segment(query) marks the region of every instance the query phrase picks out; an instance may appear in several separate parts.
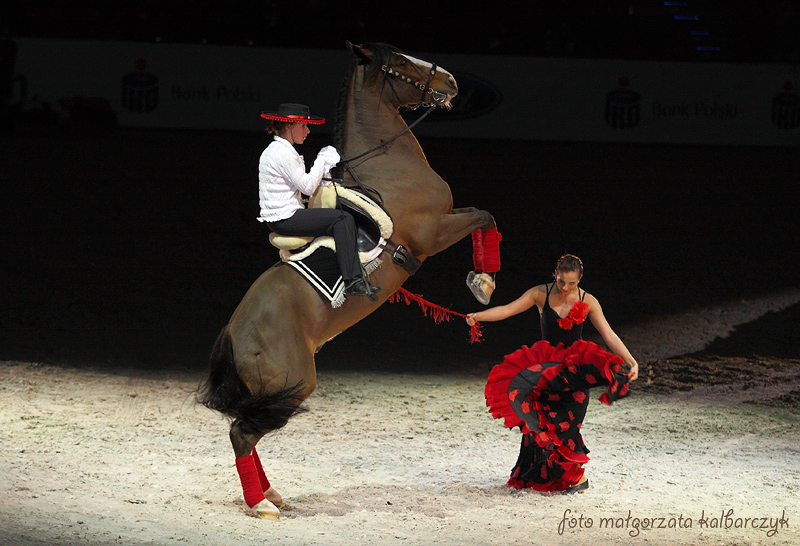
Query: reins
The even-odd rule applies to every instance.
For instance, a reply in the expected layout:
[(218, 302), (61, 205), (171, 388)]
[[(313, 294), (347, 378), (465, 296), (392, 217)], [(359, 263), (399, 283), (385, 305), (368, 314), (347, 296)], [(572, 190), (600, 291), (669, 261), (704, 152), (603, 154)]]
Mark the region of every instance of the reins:
[[(389, 144), (413, 128), (429, 115), (437, 105), (445, 101), (448, 95), (434, 90), (429, 86), (437, 72), (437, 65), (432, 63), (425, 83), (415, 80), (396, 71), (384, 64), (381, 69), (385, 76), (392, 76), (421, 90), (422, 94), (421, 101), (409, 109), (416, 109), (423, 105), (428, 108), (421, 116), (405, 128), (386, 140), (381, 140), (380, 143), (355, 156), (341, 160), (338, 164), (343, 166), (351, 176), (355, 184), (365, 193), (370, 192), (376, 194), (381, 206), (383, 202), (382, 197), (378, 191), (373, 188), (368, 188), (361, 182), (350, 163), (366, 156), (380, 149), (386, 151)], [(425, 94), (430, 94), (434, 100), (430, 103), (425, 103)], [(345, 182), (339, 178), (338, 182)]]
[(348, 164), (350, 162), (363, 157), (379, 149), (383, 148), (385, 149), (387, 145), (409, 131), (426, 117), (434, 109), (434, 105), (431, 105), (420, 117), (405, 128), (386, 140), (381, 140), (379, 144), (357, 155), (340, 161), (340, 163)]
[[(449, 95), (434, 90), (430, 86), (437, 73), (437, 65), (431, 63), (431, 68), (428, 73), (426, 82), (417, 81), (390, 68), (387, 64), (383, 64), (380, 69), (384, 75), (381, 84), (381, 95), (378, 108), (384, 102), (382, 97), (386, 84), (390, 87), (398, 103), (402, 102), (389, 76), (411, 85), (421, 91), (420, 101), (406, 108), (411, 110), (424, 106), (428, 108), (423, 114), (410, 124), (386, 140), (382, 140), (376, 145), (357, 155), (340, 160), (336, 166), (346, 169), (352, 178), (352, 182), (366, 195), (372, 195), (377, 200), (377, 205), (385, 210), (383, 199), (379, 191), (366, 185), (361, 182), (351, 163), (356, 160), (363, 158), (381, 149), (387, 154), (389, 144), (408, 132), (428, 116), (435, 107), (447, 101)], [(396, 243), (389, 238), (381, 245), (382, 251), (391, 255), (392, 262), (405, 269), (412, 276), (421, 266), (421, 261), (410, 251), (401, 244)], [(406, 300), (413, 299), (428, 309), (435, 306), (408, 293), (404, 293)], [(480, 337), (479, 326), (475, 325), (471, 332), (473, 341), (477, 341)], [(328, 178), (328, 180), (339, 183), (344, 186), (346, 181), (341, 178)], [(438, 313), (449, 318), (449, 314), (456, 314), (448, 310), (437, 310)], [(415, 69), (421, 74), (422, 70), (417, 64), (412, 62)], [(428, 95), (431, 99), (426, 101)]]
[[(383, 206), (383, 200), (379, 191), (373, 188), (368, 187), (361, 182), (350, 162), (368, 155), (382, 148), (386, 151), (387, 145), (398, 138), (405, 133), (409, 131), (426, 117), (433, 109), (432, 105), (416, 120), (413, 123), (391, 137), (387, 140), (383, 140), (377, 145), (353, 157), (341, 160), (338, 164), (344, 167), (353, 179), (353, 181), (365, 194), (372, 193), (377, 196), (379, 203)], [(333, 179), (343, 184), (344, 179)]]

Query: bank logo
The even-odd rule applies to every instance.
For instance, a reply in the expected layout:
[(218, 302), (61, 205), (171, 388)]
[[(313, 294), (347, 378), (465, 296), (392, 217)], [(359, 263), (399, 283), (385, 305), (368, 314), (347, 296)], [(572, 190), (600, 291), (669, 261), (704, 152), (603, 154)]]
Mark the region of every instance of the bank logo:
[(122, 80), (121, 103), (124, 109), (132, 113), (136, 113), (141, 114), (151, 112), (157, 108), (159, 99), (159, 81), (158, 77), (152, 74), (145, 72), (146, 62), (143, 58), (136, 61), (136, 71), (125, 75)]
[(606, 97), (605, 112), (605, 122), (612, 127), (619, 129), (629, 129), (637, 126), (641, 118), (641, 97), (639, 93), (627, 88), (629, 84), (629, 80), (627, 76), (621, 76), (618, 81), (620, 88), (607, 93)]
[(771, 118), (773, 124), (780, 128), (787, 130), (793, 129), (800, 126), (800, 96), (792, 91), (793, 86), (792, 82), (788, 81), (784, 85), (785, 92), (774, 96), (772, 102), (772, 113)]

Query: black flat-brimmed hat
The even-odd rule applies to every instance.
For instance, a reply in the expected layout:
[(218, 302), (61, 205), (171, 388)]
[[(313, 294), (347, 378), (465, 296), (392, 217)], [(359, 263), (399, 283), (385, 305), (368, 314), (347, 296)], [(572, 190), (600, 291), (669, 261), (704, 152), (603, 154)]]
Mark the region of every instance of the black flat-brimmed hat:
[(262, 112), (261, 117), (270, 120), (291, 123), (324, 124), (325, 118), (310, 115), (308, 106), (302, 104), (290, 103), (284, 103), (279, 105), (277, 112)]

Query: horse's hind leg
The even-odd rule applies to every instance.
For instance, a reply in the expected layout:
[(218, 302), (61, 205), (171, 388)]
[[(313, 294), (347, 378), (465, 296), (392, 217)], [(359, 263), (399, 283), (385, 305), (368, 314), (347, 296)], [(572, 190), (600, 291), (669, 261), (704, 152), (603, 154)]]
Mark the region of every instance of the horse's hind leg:
[[(276, 389), (269, 389), (269, 383), (260, 387), (269, 393), (253, 394), (245, 397), (245, 402), (240, 406), (237, 419), (232, 423), (229, 434), (236, 458), (236, 466), (242, 487), (244, 499), (247, 505), (257, 517), (275, 520), (279, 519), (281, 511), (276, 507), (282, 503), (282, 497), (271, 485), (264, 471), (256, 449), (256, 444), (269, 432), (282, 428), (290, 418), (303, 410), (300, 406), (316, 387), (315, 373), (304, 373), (291, 379), (293, 386)], [(311, 371), (313, 372), (313, 356), (309, 358), (312, 364)], [(253, 393), (256, 389), (249, 389)]]
[[(258, 475), (260, 488), (266, 498), (276, 506), (281, 506), (283, 502), (282, 496), (270, 483), (267, 477), (255, 447), (255, 444), (252, 449), (252, 455), (256, 470)], [(231, 428), (231, 435), (232, 443), (234, 443), (234, 437), (236, 437), (235, 443), (239, 445), (241, 449), (234, 448), (236, 453), (246, 452), (247, 440), (241, 441), (243, 436), (239, 430), (234, 431), (233, 425)], [(262, 500), (257, 497), (259, 501)]]
[(260, 485), (266, 499), (271, 502), (276, 506), (279, 507), (283, 504), (283, 500), (280, 494), (270, 483), (265, 473), (256, 449), (253, 447), (253, 456), (257, 471), (258, 472)]
[(259, 518), (278, 520), (281, 512), (276, 508), (282, 504), (282, 497), (271, 485), (267, 478), (255, 447), (261, 437), (243, 432), (239, 421), (235, 421), (231, 426), (230, 437), (236, 457), (236, 466), (240, 479), (246, 504)]

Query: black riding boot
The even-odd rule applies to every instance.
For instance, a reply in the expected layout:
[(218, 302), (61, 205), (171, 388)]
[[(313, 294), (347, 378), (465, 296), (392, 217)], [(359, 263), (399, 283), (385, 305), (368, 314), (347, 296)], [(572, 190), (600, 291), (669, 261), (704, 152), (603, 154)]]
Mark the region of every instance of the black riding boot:
[(366, 277), (361, 277), (351, 280), (345, 289), (345, 295), (364, 295), (369, 297), (372, 302), (377, 301), (377, 294), (380, 290), (380, 287), (370, 285), (370, 284)]

